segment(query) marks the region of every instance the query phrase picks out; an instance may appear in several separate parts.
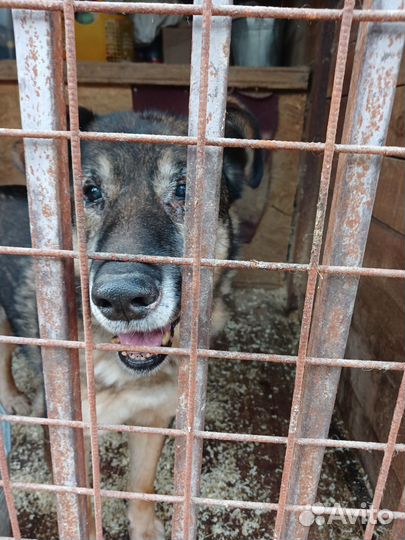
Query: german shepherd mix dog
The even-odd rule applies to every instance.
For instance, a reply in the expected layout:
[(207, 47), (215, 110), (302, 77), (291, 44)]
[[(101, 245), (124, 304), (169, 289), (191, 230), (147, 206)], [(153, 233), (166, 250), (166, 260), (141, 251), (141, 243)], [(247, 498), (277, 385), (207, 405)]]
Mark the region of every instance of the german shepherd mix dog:
[[(100, 423), (167, 427), (176, 413), (177, 360), (172, 356), (127, 352), (126, 345), (170, 346), (178, 344), (179, 324), (181, 320), (181, 267), (94, 260), (90, 264), (90, 297), (96, 342), (116, 342), (122, 345), (121, 353), (95, 351), (95, 367), (97, 414)], [(184, 204), (186, 188), (186, 148), (178, 146), (82, 141), (83, 198), (87, 219), (87, 244), (90, 251), (169, 256), (183, 256)], [(38, 329), (32, 262), (31, 258), (0, 255), (0, 334), (12, 333), (18, 336), (39, 336)], [(223, 259), (234, 257), (237, 253), (238, 227), (231, 205), (243, 194), (244, 185), (256, 186), (260, 183), (263, 165), (260, 151), (233, 148), (224, 150), (218, 231), (215, 257)], [(99, 116), (84, 110), (81, 115), (81, 130), (149, 134), (187, 134), (187, 119), (156, 112), (128, 112)], [(25, 187), (1, 187), (0, 194), (0, 244), (10, 246), (31, 246), (27, 199)], [(130, 434), (129, 439), (130, 466), (128, 490), (153, 493), (155, 473), (164, 438), (158, 435)], [(131, 500), (128, 509), (131, 540), (160, 540), (164, 538), (163, 525), (156, 519), (153, 503)], [(10, 411), (26, 414), (30, 409), (25, 397), (17, 390), (11, 368), (13, 348), (7, 345), (0, 345), (0, 399)], [(233, 104), (228, 108), (225, 133), (227, 137), (258, 138), (259, 134), (255, 121), (248, 112)], [(215, 295), (212, 319), (212, 335), (223, 327), (225, 312), (221, 298), (227, 277), (219, 272), (216, 276)], [(31, 365), (38, 365), (38, 396), (43, 396), (40, 349), (22, 347), (21, 351)], [(84, 360), (81, 359), (83, 420), (89, 420)], [(44, 414), (35, 406), (33, 414)], [(43, 398), (38, 398), (33, 404), (43, 403)]]

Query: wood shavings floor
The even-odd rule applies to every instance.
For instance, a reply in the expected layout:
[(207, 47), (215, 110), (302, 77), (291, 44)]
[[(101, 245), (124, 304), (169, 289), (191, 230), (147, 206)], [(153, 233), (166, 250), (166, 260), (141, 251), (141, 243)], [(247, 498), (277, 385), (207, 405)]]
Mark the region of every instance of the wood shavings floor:
[[(206, 413), (206, 430), (287, 436), (289, 416), (294, 380), (294, 367), (254, 362), (212, 360), (209, 366), (208, 399)], [(285, 449), (283, 445), (205, 441), (201, 481), (201, 494), (206, 497), (277, 502), (280, 485)], [(239, 289), (228, 300), (231, 316), (223, 334), (214, 345), (220, 349), (287, 354), (296, 354), (300, 325), (294, 316), (287, 317), (283, 310), (285, 303), (283, 291), (249, 290)], [(330, 449), (326, 452), (317, 501), (327, 505), (338, 503), (348, 507), (359, 507), (361, 503), (370, 503), (367, 477), (358, 460), (358, 455), (347, 451)], [(201, 507), (199, 514), (198, 540), (220, 540), (232, 539), (271, 540), (276, 513)], [(51, 482), (51, 478), (44, 460), (41, 428), (21, 426), (13, 426), (14, 446), (10, 462), (12, 479), (16, 481)], [(57, 538), (54, 495), (24, 491), (15, 491), (22, 533), (25, 538), (48, 540)], [(107, 434), (101, 442), (103, 488), (126, 490), (125, 477), (127, 458), (125, 437), (118, 434)], [(103, 522), (106, 540), (123, 540), (128, 538), (124, 501), (110, 499), (103, 502)], [(309, 536), (313, 540), (354, 540), (362, 538), (362, 525), (358, 521), (353, 525), (335, 522), (327, 526), (312, 525)], [(172, 474), (173, 468), (173, 441), (168, 439), (160, 462), (156, 487), (159, 493), (173, 494)], [(165, 523), (167, 538), (170, 538), (171, 505), (158, 505), (159, 516)], [(330, 437), (345, 438), (344, 428), (336, 412)], [(386, 531), (380, 529), (378, 538), (387, 538)]]

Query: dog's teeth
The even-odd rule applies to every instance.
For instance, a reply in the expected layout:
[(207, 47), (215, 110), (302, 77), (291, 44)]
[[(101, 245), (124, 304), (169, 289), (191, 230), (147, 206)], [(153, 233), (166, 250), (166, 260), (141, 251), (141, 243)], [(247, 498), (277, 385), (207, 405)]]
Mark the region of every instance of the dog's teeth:
[(121, 351), (121, 355), (126, 357), (128, 355), (127, 352), (123, 351)]
[(162, 345), (166, 347), (171, 340), (172, 334), (171, 336), (171, 331), (167, 331), (164, 335), (162, 341)]

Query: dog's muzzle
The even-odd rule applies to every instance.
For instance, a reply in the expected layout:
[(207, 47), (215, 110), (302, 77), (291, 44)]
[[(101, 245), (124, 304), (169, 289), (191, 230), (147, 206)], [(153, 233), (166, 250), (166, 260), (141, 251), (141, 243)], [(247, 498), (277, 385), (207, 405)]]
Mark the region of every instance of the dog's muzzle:
[[(163, 328), (149, 332), (143, 332), (127, 334), (119, 334), (112, 339), (112, 343), (132, 346), (159, 347), (170, 347), (172, 343), (174, 332), (179, 320), (178, 318), (175, 322), (167, 325)], [(164, 361), (167, 355), (163, 354), (156, 354), (140, 352), (134, 352), (123, 350), (118, 353), (119, 359), (127, 368), (140, 373), (154, 370)]]

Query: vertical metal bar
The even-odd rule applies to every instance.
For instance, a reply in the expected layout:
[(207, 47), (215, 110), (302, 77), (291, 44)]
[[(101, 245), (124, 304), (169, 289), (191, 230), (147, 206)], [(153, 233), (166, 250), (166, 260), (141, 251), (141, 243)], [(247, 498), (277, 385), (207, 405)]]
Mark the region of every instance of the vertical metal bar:
[[(401, 23), (378, 23), (362, 24), (359, 33), (343, 134), (343, 143), (379, 145), (384, 144), (388, 130), (405, 35), (405, 25)], [(360, 266), (364, 255), (376, 189), (381, 166), (381, 156), (346, 155), (339, 156), (336, 182), (324, 249), (323, 264), (333, 265)], [(358, 277), (325, 275), (320, 281), (314, 306), (308, 355), (316, 357), (343, 357), (345, 351), (358, 284)], [(341, 369), (311, 366), (306, 369), (304, 379), (304, 391), (298, 433), (300, 437), (324, 437), (328, 435)], [(324, 453), (324, 448), (299, 447), (295, 451), (292, 476), (289, 480), (287, 500), (289, 504), (310, 504), (315, 501)], [(308, 528), (301, 525), (297, 514), (289, 513), (283, 538), (306, 539), (308, 534)], [(363, 8), (384, 9), (400, 9), (405, 7), (404, 0), (367, 0)]]
[[(380, 470), (371, 507), (372, 515), (377, 515), (380, 510), (383, 496), (387, 481), (389, 472), (395, 451), (395, 446), (403, 417), (404, 417), (405, 405), (405, 374), (403, 374), (401, 383), (392, 420), (386, 448)], [(372, 540), (373, 535), (375, 528), (375, 520), (369, 520), (366, 529), (364, 536), (364, 540)]]
[[(193, 17), (193, 47), (192, 52), (189, 113), (189, 136), (197, 136), (197, 146), (188, 148), (188, 175), (186, 224), (185, 256), (193, 256), (193, 266), (183, 270), (181, 333), (181, 346), (191, 348), (190, 360), (181, 364), (179, 372), (179, 402), (177, 414), (177, 427), (188, 430), (186, 438), (176, 442), (175, 490), (177, 494), (184, 494), (184, 504), (175, 506), (173, 519), (172, 540), (192, 540), (196, 535), (196, 509), (192, 503), (192, 497), (198, 494), (199, 490), (202, 450), (202, 440), (195, 437), (195, 430), (203, 430), (206, 392), (207, 363), (197, 357), (197, 347), (209, 347), (209, 342), (213, 284), (213, 270), (200, 268), (201, 257), (215, 257), (216, 232), (217, 228), (223, 148), (205, 146), (206, 137), (224, 136), (231, 26), (231, 19), (225, 17), (211, 18), (212, 0), (204, 0), (203, 5), (203, 17)], [(230, 5), (232, 0), (218, 0), (217, 5)], [(195, 0), (196, 5), (202, 4), (202, 0)]]
[(304, 381), (310, 327), (314, 302), (323, 234), (325, 222), (326, 210), (331, 173), (343, 87), (351, 28), (355, 3), (354, 0), (345, 0), (340, 30), (330, 109), (327, 128), (324, 155), (321, 174), (319, 194), (306, 290), (303, 313), (293, 396), (288, 436), (279, 499), (279, 507), (277, 512), (274, 536), (276, 540), (284, 537), (286, 505), (289, 500), (292, 487), (296, 485), (297, 479), (292, 477), (295, 473), (294, 460), (297, 450), (297, 442), (302, 414), (302, 403), (305, 386)]
[[(60, 105), (63, 101), (63, 88), (60, 70), (62, 65), (61, 58), (55, 58), (55, 53), (62, 51), (59, 44), (55, 47), (55, 39), (60, 38), (60, 16), (44, 12), (15, 10), (13, 14), (15, 33), (22, 127), (28, 130), (45, 130), (60, 129)], [(33, 247), (57, 249), (65, 245), (61, 215), (61, 196), (66, 190), (66, 178), (61, 187), (59, 176), (64, 172), (59, 153), (60, 146), (51, 140), (26, 139), (24, 145), (32, 243)], [(69, 326), (69, 306), (71, 299), (67, 298), (66, 267), (61, 260), (35, 260), (36, 290), (40, 336), (44, 338), (67, 339), (73, 334)], [(77, 402), (80, 393), (77, 363), (66, 349), (46, 349), (42, 351), (43, 365), (48, 417), (73, 420), (79, 418)], [(83, 485), (83, 467), (76, 456), (83, 455), (82, 431), (66, 428), (50, 428), (50, 438), (54, 483), (70, 486)], [(86, 516), (83, 510), (83, 499), (75, 494), (57, 494), (58, 525), (60, 538), (67, 540), (85, 538), (87, 534)]]
[[(317, 206), (322, 160), (322, 154), (310, 152), (304, 152), (300, 154), (299, 174), (295, 206), (291, 255), (290, 260), (294, 262), (307, 262), (310, 258)], [(337, 26), (336, 21), (317, 21), (318, 28), (316, 45), (314, 49), (322, 60), (316, 67), (313, 74), (310, 93), (308, 97), (309, 109), (306, 113), (306, 118), (305, 141), (319, 142), (325, 140), (328, 115), (327, 96), (331, 70), (331, 61), (335, 51), (334, 44)], [(305, 274), (292, 272), (287, 277), (288, 308), (298, 307), (298, 312), (302, 313), (306, 283)]]
[[(403, 540), (405, 537), (405, 520), (396, 519), (393, 525), (390, 536), (390, 540)], [(398, 512), (405, 512), (405, 484), (404, 487), (401, 498), (398, 508)]]
[(98, 441), (94, 360), (94, 340), (91, 315), (89, 285), (89, 260), (87, 255), (86, 238), (86, 223), (82, 195), (82, 180), (79, 115), (75, 37), (75, 29), (74, 8), (72, 0), (65, 0), (64, 5), (65, 34), (66, 42), (67, 83), (68, 89), (70, 126), (71, 134), (71, 151), (77, 237), (78, 238), (82, 309), (84, 330), (87, 394), (89, 409), (91, 458), (93, 478), (94, 498), (95, 538), (99, 540), (103, 539), (102, 519), (101, 480), (99, 446)]

